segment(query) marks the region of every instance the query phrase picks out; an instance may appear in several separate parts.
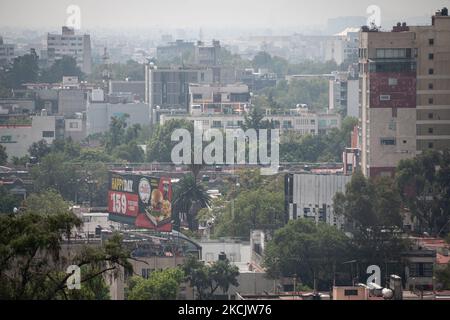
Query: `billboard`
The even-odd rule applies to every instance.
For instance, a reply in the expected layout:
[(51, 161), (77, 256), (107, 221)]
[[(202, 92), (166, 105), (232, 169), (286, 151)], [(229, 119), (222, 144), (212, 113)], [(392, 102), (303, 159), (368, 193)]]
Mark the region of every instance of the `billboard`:
[(170, 178), (161, 178), (135, 174), (114, 172), (110, 172), (109, 179), (108, 204), (108, 211), (110, 215), (110, 220), (132, 225), (141, 228), (153, 229), (157, 231), (168, 232), (172, 231), (172, 210), (171, 206), (172, 196), (172, 187)]

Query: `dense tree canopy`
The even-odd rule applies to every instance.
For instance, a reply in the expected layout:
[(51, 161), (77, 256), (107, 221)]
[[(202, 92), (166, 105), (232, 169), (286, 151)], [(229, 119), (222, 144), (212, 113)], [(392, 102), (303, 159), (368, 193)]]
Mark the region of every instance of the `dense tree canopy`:
[(208, 265), (194, 257), (190, 256), (183, 265), (182, 268), (186, 276), (186, 280), (195, 290), (196, 295), (199, 300), (211, 299), (216, 294), (218, 289), (221, 289), (222, 293), (226, 294), (232, 284), (234, 287), (239, 285), (237, 278), (239, 275), (239, 270), (237, 266), (231, 265), (228, 259), (220, 260)]
[(281, 137), (280, 150), (280, 157), (282, 162), (310, 162), (314, 163), (321, 162), (342, 162), (342, 154), (346, 147), (350, 145), (351, 132), (359, 119), (348, 117), (342, 121), (341, 129), (333, 129), (328, 133), (324, 135), (301, 135), (294, 133), (289, 133)]
[(269, 275), (274, 278), (285, 277), (294, 278), (298, 278), (302, 284), (312, 288), (316, 285), (316, 289), (327, 290), (332, 287), (338, 269), (342, 269), (342, 265), (349, 256), (350, 248), (349, 240), (344, 233), (332, 226), (322, 223), (317, 224), (314, 222), (304, 219), (291, 221), (284, 227), (276, 231), (272, 240), (268, 244), (263, 261)]
[(446, 234), (450, 229), (450, 151), (446, 149), (443, 153), (437, 152), (427, 152), (413, 159), (403, 160), (399, 163), (396, 173), (396, 181), (404, 204), (410, 211), (417, 220), (419, 231), (426, 232), (431, 234), (440, 236)]
[(70, 56), (63, 56), (62, 58), (55, 61), (48, 69), (43, 69), (40, 79), (41, 82), (54, 83), (61, 82), (64, 76), (69, 76), (78, 77), (79, 80), (84, 80), (84, 75), (80, 68), (77, 65), (76, 59)]
[[(44, 299), (48, 300), (59, 299), (105, 297), (104, 286), (100, 283), (95, 283), (96, 279), (109, 271), (113, 274), (118, 271), (119, 266), (124, 267), (126, 272), (131, 272), (132, 268), (128, 260), (129, 252), (122, 247), (122, 238), (118, 235), (114, 235), (100, 247), (85, 247), (70, 256), (64, 255), (61, 249), (64, 240), (69, 238), (72, 231), (81, 225), (81, 220), (69, 210), (69, 204), (63, 200), (61, 196), (53, 191), (40, 194), (33, 194), (27, 200), (24, 211), (14, 215), (0, 215), (0, 299)], [(70, 275), (66, 273), (66, 268), (71, 265), (82, 267), (81, 283), (85, 285), (84, 290), (75, 294), (68, 290), (66, 281)], [(96, 292), (91, 292), (96, 288), (101, 289)], [(82, 297), (83, 292), (88, 295)]]
[(408, 244), (401, 236), (403, 224), (403, 218), (400, 212), (400, 197), (393, 181), (388, 178), (368, 179), (360, 172), (356, 172), (352, 177), (351, 182), (347, 184), (345, 194), (341, 193), (337, 193), (334, 198), (334, 210), (336, 215), (345, 217), (346, 221), (346, 225), (345, 229), (352, 234), (352, 244), (358, 254), (358, 258), (368, 263), (383, 265), (388, 261), (399, 261), (401, 252), (405, 249)]
[(173, 300), (177, 299), (181, 283), (184, 281), (184, 274), (182, 270), (178, 268), (170, 268), (160, 271), (156, 270), (151, 273), (148, 279), (137, 276), (131, 278), (127, 298), (129, 300)]

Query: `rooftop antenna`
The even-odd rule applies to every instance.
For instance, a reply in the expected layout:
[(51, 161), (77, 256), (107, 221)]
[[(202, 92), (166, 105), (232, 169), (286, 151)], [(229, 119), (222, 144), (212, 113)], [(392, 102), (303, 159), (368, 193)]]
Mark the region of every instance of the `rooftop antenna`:
[(103, 65), (102, 76), (104, 87), (107, 88), (109, 84), (109, 80), (111, 79), (111, 75), (109, 61), (109, 55), (107, 51), (107, 47), (105, 45), (104, 50), (104, 52), (102, 56)]

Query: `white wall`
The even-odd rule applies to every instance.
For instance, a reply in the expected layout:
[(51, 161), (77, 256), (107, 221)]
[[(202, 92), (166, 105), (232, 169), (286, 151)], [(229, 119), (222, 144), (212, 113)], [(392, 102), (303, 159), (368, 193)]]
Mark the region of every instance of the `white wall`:
[(145, 103), (109, 104), (111, 103), (88, 103), (87, 110), (87, 135), (108, 131), (110, 122), (112, 117), (121, 115), (122, 114), (127, 114), (130, 116), (127, 120), (128, 127), (135, 124), (150, 125), (150, 117), (151, 115), (149, 106)]
[[(32, 124), (27, 126), (13, 126), (15, 125), (0, 126), (0, 144), (4, 146), (8, 155), (8, 162), (14, 157), (22, 157), (28, 154), (28, 149), (33, 143), (44, 139), (48, 144), (52, 144), (55, 138), (56, 132), (56, 116), (34, 116), (32, 119)], [(47, 138), (43, 137), (43, 131), (53, 131), (53, 137), (49, 137)]]
[(351, 180), (351, 176), (339, 175), (330, 175), (306, 174), (295, 174), (293, 183), (293, 204), (290, 205), (289, 212), (289, 218), (294, 220), (294, 204), (297, 204), (297, 219), (304, 217), (304, 208), (309, 208), (310, 212), (305, 216), (317, 222), (319, 221), (319, 211), (325, 204), (326, 208), (326, 222), (331, 225), (341, 226), (343, 222), (342, 219), (334, 216), (333, 201), (334, 195), (338, 192), (345, 192), (345, 186)]

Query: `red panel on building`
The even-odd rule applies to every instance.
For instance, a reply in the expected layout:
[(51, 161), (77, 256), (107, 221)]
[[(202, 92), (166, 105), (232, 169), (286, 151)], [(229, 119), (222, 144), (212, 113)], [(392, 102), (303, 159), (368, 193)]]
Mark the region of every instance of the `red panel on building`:
[(109, 191), (108, 196), (108, 212), (115, 214), (120, 214), (130, 216), (137, 216), (139, 211), (138, 195), (128, 193), (112, 191)]
[(370, 73), (370, 108), (416, 108), (416, 72), (402, 73), (393, 73), (379, 72), (379, 73)]

